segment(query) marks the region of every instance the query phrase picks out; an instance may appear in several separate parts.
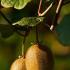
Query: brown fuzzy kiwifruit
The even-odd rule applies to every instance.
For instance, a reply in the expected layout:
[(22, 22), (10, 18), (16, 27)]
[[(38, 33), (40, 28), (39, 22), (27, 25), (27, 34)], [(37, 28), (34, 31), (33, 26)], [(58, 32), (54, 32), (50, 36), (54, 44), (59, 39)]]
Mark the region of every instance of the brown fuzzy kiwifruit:
[(26, 65), (26, 70), (53, 70), (53, 63), (54, 65), (53, 56), (51, 50), (47, 47), (43, 45), (37, 44), (35, 44), (31, 46), (28, 50), (26, 54), (26, 63), (25, 61)]
[(25, 59), (23, 57), (19, 57), (21, 58), (16, 59), (11, 66), (10, 70), (26, 70), (25, 65)]

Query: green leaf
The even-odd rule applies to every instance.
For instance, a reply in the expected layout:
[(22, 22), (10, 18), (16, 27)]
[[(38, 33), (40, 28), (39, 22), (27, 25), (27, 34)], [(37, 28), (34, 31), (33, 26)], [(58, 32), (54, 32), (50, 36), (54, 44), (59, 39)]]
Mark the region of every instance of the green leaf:
[(70, 14), (68, 15), (66, 15), (62, 20), (58, 26), (57, 24), (56, 30), (58, 37), (59, 41), (63, 44), (66, 45), (70, 45)]
[(21, 9), (25, 7), (30, 1), (31, 3), (31, 0), (1, 0), (1, 4), (2, 6), (7, 8), (12, 7), (16, 8), (17, 9)]
[(11, 25), (16, 25), (17, 24), (21, 26), (26, 26), (24, 25), (31, 26), (36, 26), (38, 24), (43, 21), (44, 17), (23, 17), (22, 19), (17, 22), (16, 22)]

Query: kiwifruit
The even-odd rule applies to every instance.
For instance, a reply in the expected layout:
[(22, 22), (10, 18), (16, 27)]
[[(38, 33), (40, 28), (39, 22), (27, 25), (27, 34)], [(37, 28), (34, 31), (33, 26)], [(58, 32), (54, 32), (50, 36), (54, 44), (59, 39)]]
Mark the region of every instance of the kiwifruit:
[(25, 59), (23, 57), (19, 57), (21, 58), (16, 59), (11, 66), (10, 70), (26, 70), (26, 69), (25, 66), (26, 68), (25, 63)]
[(25, 61), (26, 65), (26, 70), (53, 70), (53, 68), (54, 62), (52, 53), (50, 49), (46, 46), (39, 44), (35, 44), (31, 46), (28, 50), (26, 54), (26, 63)]

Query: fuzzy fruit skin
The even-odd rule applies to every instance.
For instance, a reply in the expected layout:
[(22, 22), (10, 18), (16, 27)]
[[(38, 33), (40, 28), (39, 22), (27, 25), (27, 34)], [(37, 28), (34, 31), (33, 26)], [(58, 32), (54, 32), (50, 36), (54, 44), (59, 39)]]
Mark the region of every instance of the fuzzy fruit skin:
[(53, 59), (52, 52), (49, 50), (50, 49), (45, 46), (39, 44), (35, 44), (31, 46), (28, 50), (26, 54), (26, 63), (25, 61), (26, 65), (26, 70), (53, 70), (53, 63), (54, 65)]
[(26, 70), (25, 65), (25, 60), (22, 56), (21, 58), (16, 59), (11, 66), (10, 70)]

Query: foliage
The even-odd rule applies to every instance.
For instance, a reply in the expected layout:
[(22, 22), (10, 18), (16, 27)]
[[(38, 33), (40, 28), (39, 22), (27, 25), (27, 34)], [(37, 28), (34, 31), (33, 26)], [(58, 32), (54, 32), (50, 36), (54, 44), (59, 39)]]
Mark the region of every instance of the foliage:
[[(51, 26), (54, 21), (56, 13), (55, 13), (57, 5), (56, 2), (58, 0), (43, 0), (41, 11), (42, 12), (46, 9), (46, 5), (47, 7), (52, 3), (50, 2), (54, 2), (53, 7), (49, 10), (45, 16), (41, 17), (39, 17), (37, 11), (38, 13), (38, 10), (39, 0), (0, 0), (0, 10), (3, 14), (3, 16), (0, 12), (0, 56), (1, 54), (0, 59), (0, 69), (3, 70), (9, 70), (10, 65), (13, 60), (18, 56), (19, 56), (20, 53), (21, 55), (21, 48), (23, 39), (24, 41), (23, 35), (20, 35), (24, 32), (25, 34), (26, 30), (28, 32), (27, 35), (25, 43), (25, 51), (27, 50), (30, 45), (31, 47), (31, 43), (35, 43), (36, 41), (36, 28), (34, 27), (38, 26), (39, 37), (39, 41), (43, 44), (47, 45), (52, 49), (53, 49), (52, 51), (59, 55), (65, 56), (67, 54), (68, 56), (69, 52), (69, 50), (68, 52), (70, 45), (70, 23), (69, 25), (70, 21), (70, 0), (64, 0), (63, 3), (61, 10), (59, 15), (58, 22), (57, 26), (55, 27), (55, 31), (51, 31), (49, 27)], [(56, 69), (54, 70), (59, 69), (58, 63), (56, 63)], [(62, 66), (63, 68), (63, 66), (67, 66), (68, 65), (64, 62), (68, 60), (63, 60), (63, 61), (65, 65)], [(57, 37), (53, 34), (56, 32)], [(60, 66), (61, 62), (61, 60), (59, 63)], [(6, 20), (7, 18), (8, 20), (8, 21)], [(46, 41), (45, 39), (46, 39), (48, 40)], [(69, 62), (68, 66), (70, 64)], [(44, 38), (45, 37), (46, 35), (46, 38)], [(10, 20), (10, 24), (9, 22)], [(18, 24), (18, 28), (17, 26)], [(61, 70), (63, 70), (62, 68)], [(60, 67), (61, 68), (61, 65)]]
[(43, 22), (44, 17), (24, 17), (19, 21), (18, 22), (11, 24), (13, 25), (17, 25), (18, 24), (20, 26), (25, 26), (26, 25), (31, 26), (35, 26), (41, 22)]
[(15, 9), (20, 9), (24, 8), (27, 4), (28, 3), (32, 1), (30, 0), (1, 0), (1, 5), (7, 8), (12, 7), (17, 8)]

